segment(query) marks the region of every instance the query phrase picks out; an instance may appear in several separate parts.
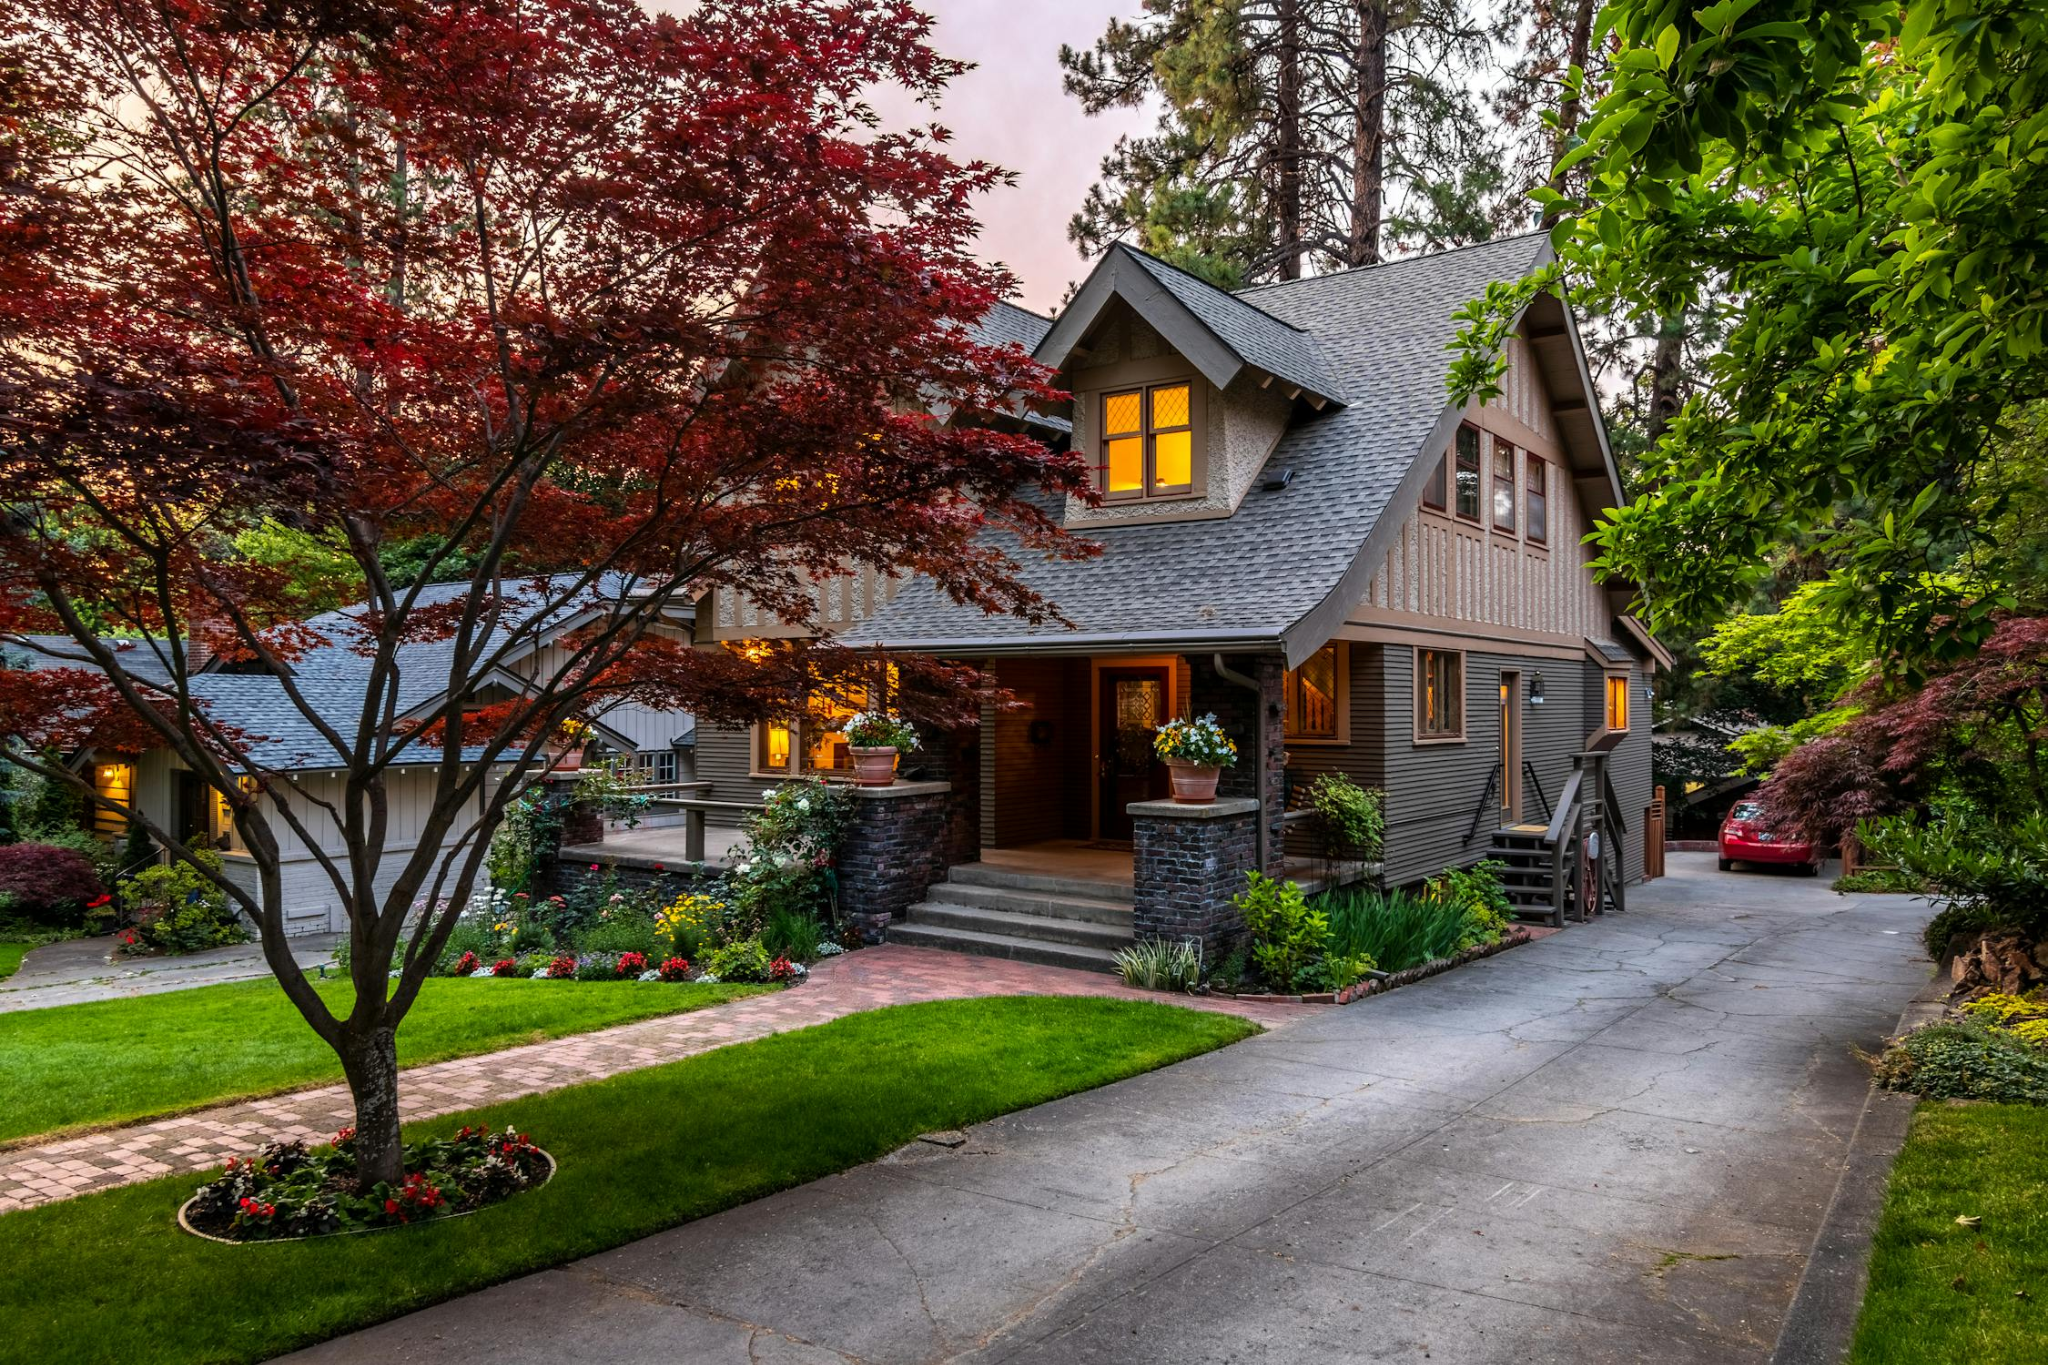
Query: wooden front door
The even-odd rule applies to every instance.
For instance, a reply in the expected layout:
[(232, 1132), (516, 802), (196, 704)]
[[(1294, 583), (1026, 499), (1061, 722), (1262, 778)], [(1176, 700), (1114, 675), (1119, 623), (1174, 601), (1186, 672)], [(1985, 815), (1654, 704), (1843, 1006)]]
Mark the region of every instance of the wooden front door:
[(1103, 669), (1099, 676), (1098, 770), (1100, 783), (1098, 838), (1124, 842), (1133, 838), (1133, 826), (1126, 808), (1132, 802), (1163, 798), (1169, 791), (1168, 774), (1153, 750), (1154, 731), (1171, 715), (1171, 677), (1164, 667)]
[(1501, 793), (1501, 825), (1510, 826), (1520, 822), (1522, 811), (1522, 778), (1520, 672), (1502, 671), (1499, 682), (1499, 714)]

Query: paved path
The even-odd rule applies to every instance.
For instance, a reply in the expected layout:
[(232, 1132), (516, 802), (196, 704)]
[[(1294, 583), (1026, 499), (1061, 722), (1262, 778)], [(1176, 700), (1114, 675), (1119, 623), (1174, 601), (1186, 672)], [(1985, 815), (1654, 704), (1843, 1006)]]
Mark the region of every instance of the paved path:
[[(411, 1121), (498, 1102), (675, 1060), (714, 1048), (883, 1006), (928, 1000), (1021, 994), (1098, 995), (1158, 1000), (1158, 994), (1127, 989), (1108, 975), (963, 956), (930, 949), (886, 945), (825, 961), (805, 986), (724, 1005), (493, 1053), (408, 1069), (401, 1085), (401, 1115)], [(64, 1140), (0, 1150), (0, 1213), (173, 1172), (207, 1170), (270, 1140), (325, 1141), (353, 1119), (346, 1088), (337, 1084)], [(1275, 1025), (1316, 1012), (1313, 1006), (1216, 1001), (1201, 1004)]]
[[(14, 975), (0, 982), (0, 1013), (136, 996), (267, 977), (271, 974), (259, 945), (253, 942), (176, 956), (118, 957), (111, 936), (59, 941), (32, 949)], [(329, 961), (340, 935), (322, 934), (292, 939), (294, 958), (306, 968)]]
[(1349, 1008), (1333, 1009), (1212, 1055), (981, 1125), (957, 1152), (916, 1145), (886, 1160), (303, 1352), (313, 1362), (693, 1362), (1017, 1362), (1421, 1362), (1749, 1362), (1765, 1360), (1832, 1191), (1868, 1082), (1850, 1048), (1877, 1044), (1929, 972), (1914, 936), (1929, 911), (1904, 897), (1837, 897), (1813, 881), (1713, 872), (1710, 856), (1674, 855), (1672, 877), (1630, 893), (1631, 910)]

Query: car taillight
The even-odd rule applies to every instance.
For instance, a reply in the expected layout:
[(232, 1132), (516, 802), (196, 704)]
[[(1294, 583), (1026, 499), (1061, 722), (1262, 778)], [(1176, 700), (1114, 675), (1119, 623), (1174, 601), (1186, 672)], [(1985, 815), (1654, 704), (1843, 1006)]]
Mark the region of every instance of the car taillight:
[(1747, 838), (1751, 834), (1748, 825), (1742, 822), (1733, 822), (1726, 826), (1724, 833), (1736, 838)]

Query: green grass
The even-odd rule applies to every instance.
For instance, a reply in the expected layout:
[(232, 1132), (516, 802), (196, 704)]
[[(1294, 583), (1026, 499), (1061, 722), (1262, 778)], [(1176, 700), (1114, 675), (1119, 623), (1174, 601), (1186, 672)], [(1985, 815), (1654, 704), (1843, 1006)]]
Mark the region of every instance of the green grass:
[[(340, 1063), (271, 980), (0, 1014), (0, 1141), (175, 1112), (340, 1079)], [(770, 988), (755, 986), (430, 978), (397, 1034), (401, 1066), (481, 1053), (712, 1005)], [(353, 993), (346, 980), (317, 983), (331, 1007), (345, 1011)]]
[[(1924, 1365), (1928, 1362), (1968, 1362), (1972, 1365), (2039, 1365), (2048, 1339), (2048, 1108), (2009, 1105), (1920, 1104), (1905, 1147), (1894, 1167), (1872, 1257), (1870, 1282), (1856, 1333), (1851, 1365)], [(1959, 1215), (1978, 1216), (1982, 1224), (1973, 1230), (1954, 1222)]]
[(462, 1122), (517, 1123), (562, 1163), (552, 1184), (468, 1218), (368, 1235), (239, 1247), (202, 1242), (175, 1229), (171, 1212), (200, 1181), (171, 1177), (0, 1217), (0, 1323), (6, 1323), (6, 1358), (55, 1365), (83, 1362), (213, 1362), (258, 1360), (522, 1274), (603, 1250), (883, 1155), (925, 1131), (966, 1125), (1182, 1059), (1241, 1039), (1256, 1028), (1235, 1017), (1157, 1004), (1089, 998), (1017, 997), (898, 1006), (707, 1053), (687, 1060), (412, 1126), (411, 1133), (446, 1133)]
[(0, 980), (4, 980), (12, 976), (18, 969), (24, 957), (36, 945), (22, 942), (0, 942)]

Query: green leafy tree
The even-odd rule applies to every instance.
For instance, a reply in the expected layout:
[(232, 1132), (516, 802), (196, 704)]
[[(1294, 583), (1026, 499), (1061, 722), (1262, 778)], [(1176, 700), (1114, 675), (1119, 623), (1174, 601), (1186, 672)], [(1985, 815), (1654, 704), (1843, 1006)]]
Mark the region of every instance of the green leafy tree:
[(245, 562), (280, 574), (287, 585), (280, 599), (299, 618), (309, 617), (364, 599), (365, 580), (343, 537), (336, 530), (316, 533), (295, 529), (270, 519), (235, 535), (232, 545)]
[(1536, 280), (1495, 290), (1473, 312), (1451, 386), (1456, 394), (1490, 393), (1501, 370), (1494, 328), (1536, 290), (1569, 282), (1581, 304), (1643, 324), (1708, 309), (1726, 334), (1693, 395), (1643, 455), (1643, 494), (1596, 529), (1601, 566), (1641, 584), (1659, 625), (1697, 628), (1748, 597), (1779, 547), (1806, 542), (1831, 571), (1814, 604), (1842, 622), (1863, 622), (1887, 671), (1909, 677), (1975, 650), (2010, 597), (1985, 527), (2001, 513), (2008, 491), (1987, 485), (2012, 415), (2043, 395), (2048, 374), (2040, 264), (2048, 247), (2048, 8), (1955, 0), (1827, 5), (1727, 0), (1697, 9), (1621, 0), (1603, 11), (1592, 40), (1613, 42), (1609, 88), (1556, 172), (1585, 176), (1585, 192), (1569, 201), (1547, 186), (1536, 195), (1555, 214), (1559, 265)]

